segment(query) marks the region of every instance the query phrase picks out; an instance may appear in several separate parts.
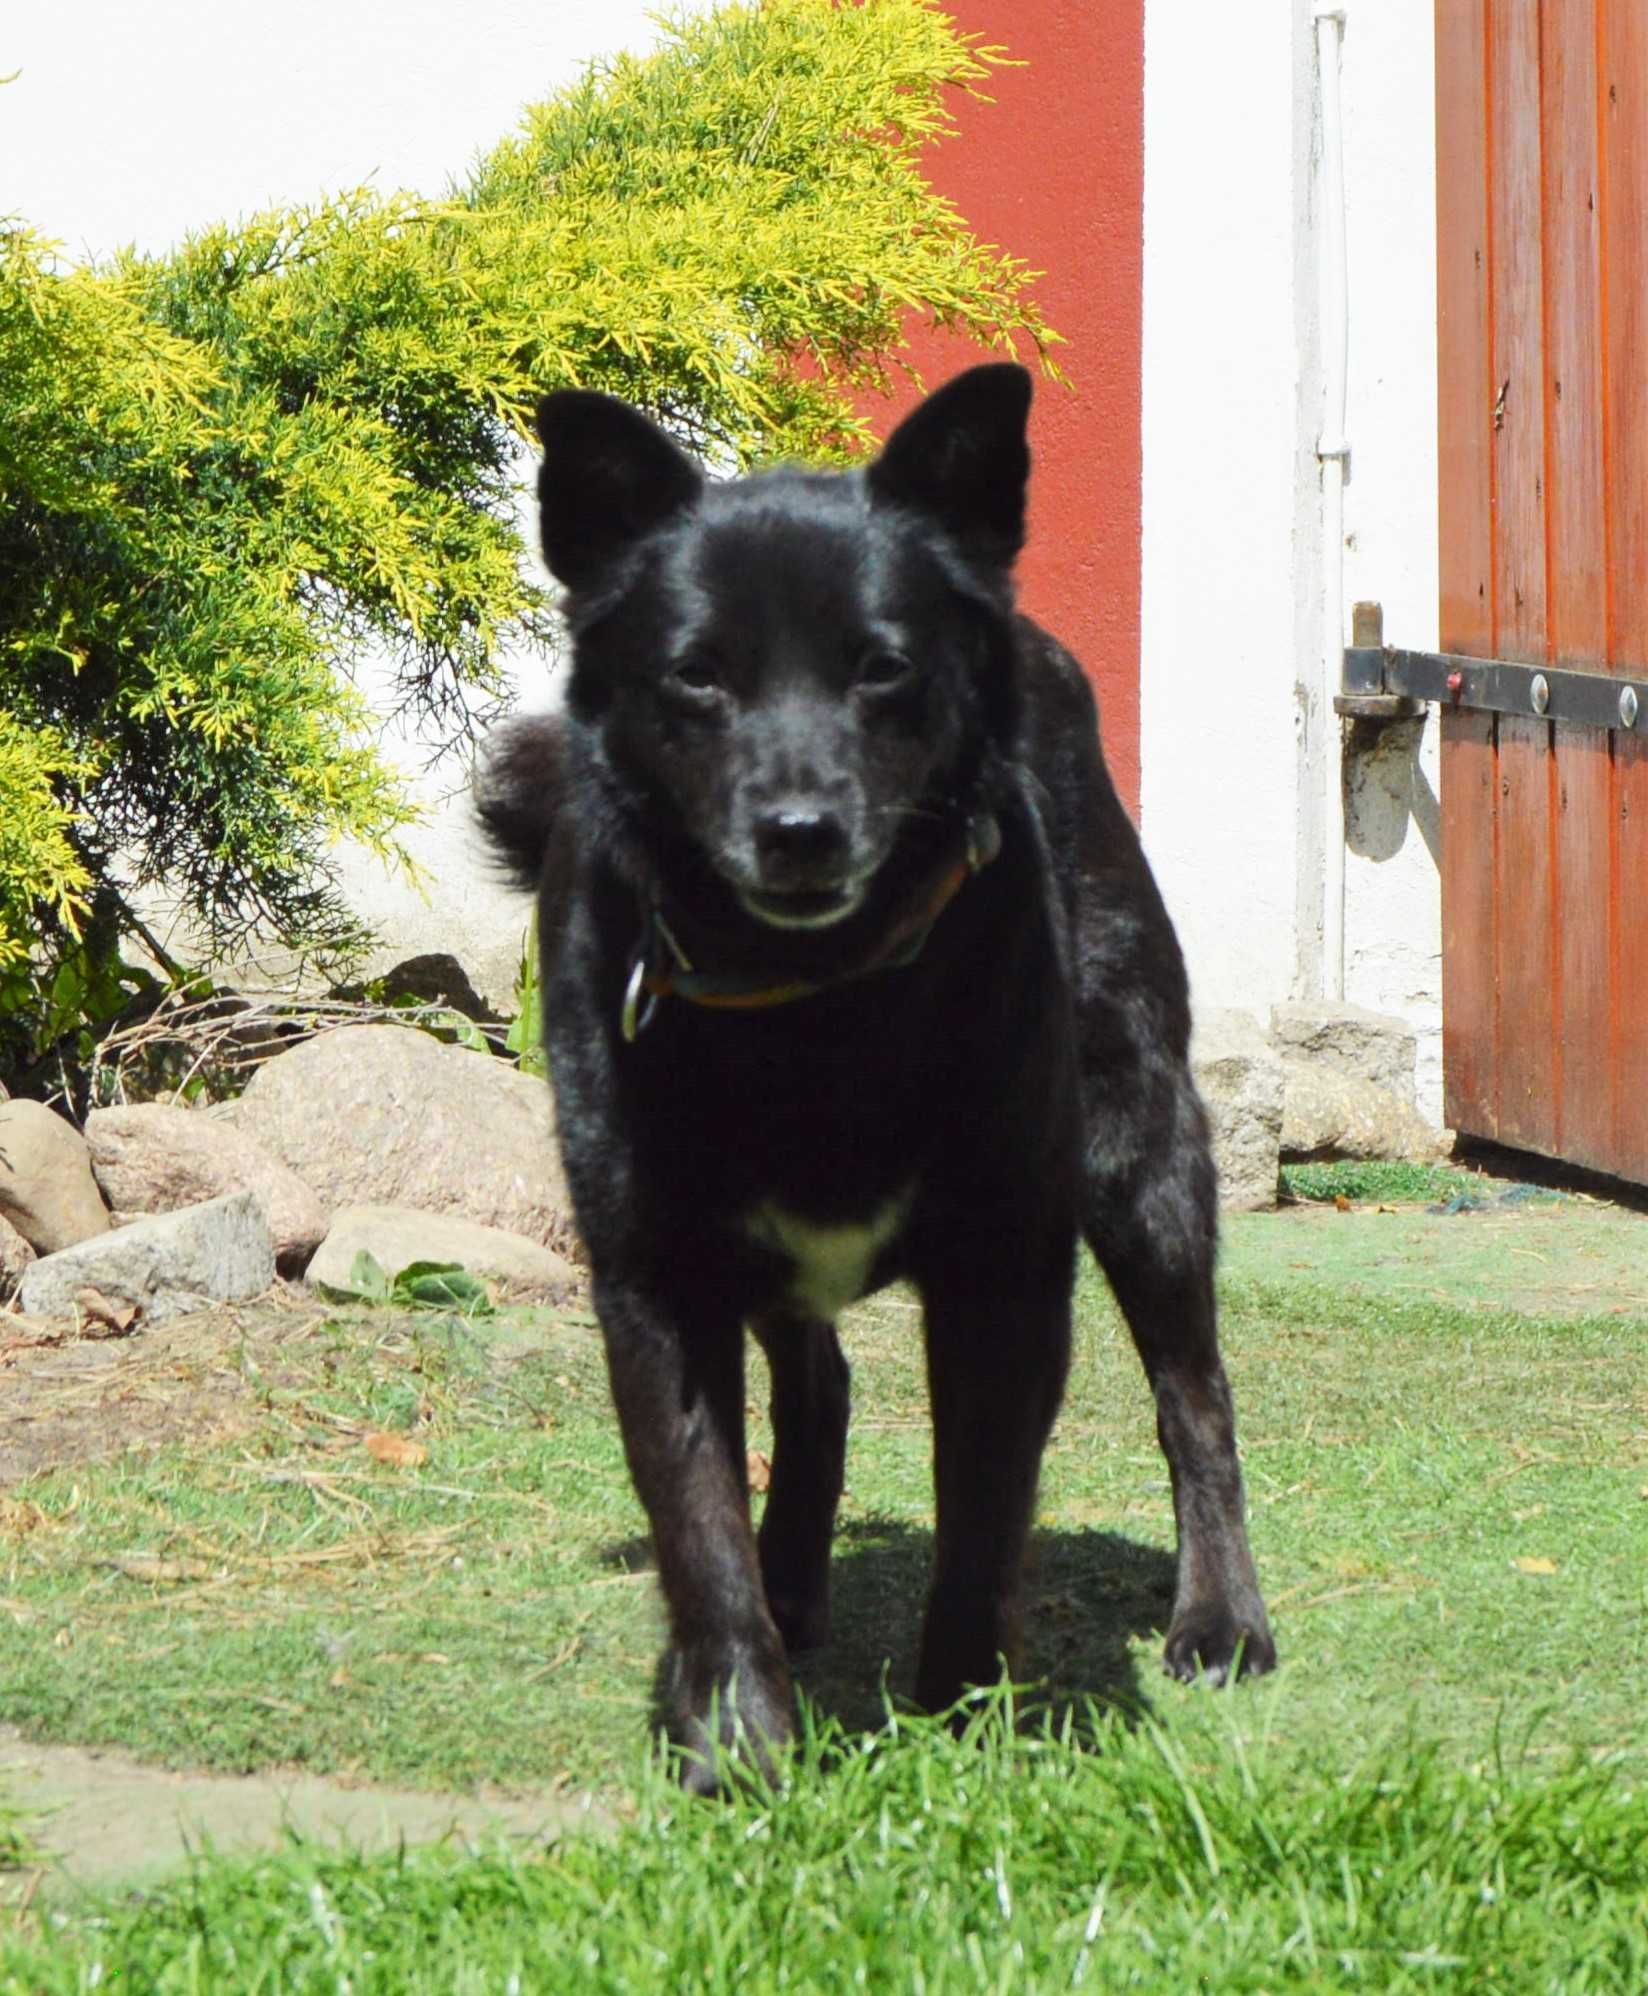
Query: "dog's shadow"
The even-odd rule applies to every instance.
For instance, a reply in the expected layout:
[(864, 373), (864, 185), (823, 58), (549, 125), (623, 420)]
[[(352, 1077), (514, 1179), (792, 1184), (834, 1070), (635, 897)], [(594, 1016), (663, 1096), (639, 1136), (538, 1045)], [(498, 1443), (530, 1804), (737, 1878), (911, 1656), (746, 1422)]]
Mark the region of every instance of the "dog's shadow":
[[(1084, 1715), (1089, 1702), (1137, 1712), (1147, 1706), (1133, 1648), (1134, 1640), (1167, 1629), (1176, 1573), (1171, 1555), (1109, 1531), (1044, 1529), (1033, 1532), (1028, 1546), (1023, 1600), (1024, 1676), (1035, 1688), (1029, 1707)], [(796, 1682), (817, 1705), (853, 1730), (877, 1726), (883, 1717), (883, 1684), (895, 1698), (910, 1697), (932, 1556), (932, 1531), (886, 1518), (846, 1521), (838, 1533), (832, 1573), (833, 1635), (829, 1645), (795, 1659)]]
[[(1133, 1644), (1167, 1629), (1176, 1571), (1171, 1554), (1110, 1531), (1041, 1529), (1032, 1533), (1027, 1554), (1023, 1618), (1025, 1679), (1033, 1688), (1022, 1708), (1061, 1723), (1067, 1714), (1081, 1730), (1094, 1706), (1136, 1715), (1149, 1709)], [(874, 1517), (844, 1522), (837, 1534), (832, 1571), (832, 1636), (829, 1644), (794, 1659), (795, 1683), (820, 1710), (851, 1732), (877, 1729), (885, 1717), (885, 1697), (909, 1703), (932, 1554), (932, 1532), (892, 1519)], [(664, 1710), (668, 1663), (664, 1658), (654, 1684), (655, 1718)], [(643, 1539), (624, 1548), (627, 1565), (651, 1560)]]

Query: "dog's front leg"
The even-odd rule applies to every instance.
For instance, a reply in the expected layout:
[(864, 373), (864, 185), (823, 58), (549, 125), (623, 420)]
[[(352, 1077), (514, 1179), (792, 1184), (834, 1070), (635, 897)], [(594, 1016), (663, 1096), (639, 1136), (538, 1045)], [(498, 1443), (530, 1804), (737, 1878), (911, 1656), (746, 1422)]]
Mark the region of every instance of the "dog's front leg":
[(1201, 1676), (1218, 1685), (1238, 1674), (1260, 1675), (1274, 1668), (1277, 1658), (1246, 1532), (1243, 1485), (1237, 1452), (1233, 1402), (1216, 1341), (1211, 1267), (1189, 1273), (1135, 1256), (1114, 1258), (1106, 1267), (1145, 1366), (1156, 1403), (1158, 1437), (1169, 1468), (1178, 1538), (1178, 1573), (1172, 1615), (1164, 1649), (1164, 1665), (1169, 1674), (1187, 1683)]
[(916, 1685), (918, 1700), (931, 1711), (946, 1708), (969, 1686), (994, 1683), (1004, 1663), (1012, 1674), (1020, 1668), (1019, 1607), (1022, 1565), (1044, 1447), (1062, 1396), (1069, 1361), (1071, 1250), (1054, 1246), (1028, 1268), (983, 1268), (960, 1256), (921, 1285), (926, 1309), (927, 1355), (933, 1422), (937, 1519), (933, 1581), (921, 1643)]
[(1164, 1653), (1165, 1669), (1175, 1678), (1223, 1683), (1237, 1674), (1259, 1675), (1275, 1667), (1276, 1654), (1248, 1540), (1232, 1398), (1218, 1346), (1214, 1284), (1216, 1181), (1202, 1112), (1186, 1080), (1177, 1099), (1179, 1141), (1156, 1151), (1130, 1191), (1122, 1196), (1094, 1176), (1089, 1236), (1129, 1325), (1156, 1400), (1158, 1435), (1170, 1472), (1179, 1548), (1177, 1587)]
[(606, 1344), (609, 1374), (631, 1473), (649, 1519), (672, 1634), (669, 1728), (686, 1753), (681, 1778), (690, 1791), (709, 1793), (721, 1785), (720, 1756), (729, 1749), (770, 1770), (772, 1753), (793, 1734), (791, 1687), (781, 1639), (768, 1611), (750, 1522), (744, 1434), (743, 1332), (735, 1317), (683, 1314), (637, 1288), (597, 1283), (596, 1302)]
[(843, 1489), (850, 1395), (850, 1372), (832, 1322), (777, 1311), (751, 1325), (767, 1356), (772, 1381), (771, 1414), (774, 1438), (770, 1485), (757, 1542), (768, 1603), (789, 1652), (821, 1647), (830, 1633), (829, 1568), (835, 1519)]

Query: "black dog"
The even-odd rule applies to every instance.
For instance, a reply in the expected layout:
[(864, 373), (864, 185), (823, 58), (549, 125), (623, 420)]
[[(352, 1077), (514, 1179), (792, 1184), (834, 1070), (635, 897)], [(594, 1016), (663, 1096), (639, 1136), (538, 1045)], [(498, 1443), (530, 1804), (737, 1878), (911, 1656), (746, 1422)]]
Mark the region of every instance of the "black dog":
[[(781, 471), (717, 485), (642, 415), (598, 393), (558, 392), (540, 406), (542, 539), (576, 642), (565, 716), (514, 724), (483, 771), (479, 808), (501, 850), (541, 888), (544, 1008), (563, 1147), (632, 1475), (649, 1516), (673, 1635), (674, 1727), (694, 1786), (714, 1786), (714, 1748), (741, 1739), (759, 1757), (793, 1730), (786, 1652), (826, 1638), (830, 1547), (848, 1428), (848, 1373), (833, 1323), (844, 1305), (899, 1277), (922, 1296), (935, 1441), (937, 1540), (916, 1688), (931, 1709), (1016, 1663), (1019, 1574), (1040, 1461), (1066, 1378), (1075, 1241), (1085, 1233), (1124, 1310), (1155, 1392), (1180, 1541), (1166, 1668), (1178, 1678), (1270, 1669), (1275, 1655), (1245, 1535), (1231, 1400), (1217, 1349), (1214, 1312), (1215, 1182), (1203, 1113), (1187, 1070), (1187, 983), (1173, 930), (1101, 758), (1093, 699), (1075, 660), (1012, 609), (1010, 571), (1023, 537), (1029, 375), (994, 364), (965, 373), (918, 407), (864, 472)], [(775, 1446), (760, 1535), (751, 1531), (743, 1420), (745, 1326), (769, 1357)]]

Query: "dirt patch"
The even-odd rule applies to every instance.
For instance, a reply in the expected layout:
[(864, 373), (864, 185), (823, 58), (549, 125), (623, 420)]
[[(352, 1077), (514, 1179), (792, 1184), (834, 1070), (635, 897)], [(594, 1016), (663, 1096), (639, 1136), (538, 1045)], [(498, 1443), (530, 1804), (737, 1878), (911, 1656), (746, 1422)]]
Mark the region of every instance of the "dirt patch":
[[(62, 1325), (0, 1312), (0, 1490), (42, 1472), (176, 1443), (215, 1445), (234, 1440), (251, 1430), (270, 1395), (313, 1376), (317, 1335), (340, 1323), (357, 1326), (364, 1342), (431, 1319), (429, 1313), (330, 1305), (298, 1285), (282, 1284), (252, 1305), (219, 1307), (154, 1328), (139, 1324), (126, 1337), (82, 1336)], [(504, 1308), (483, 1323), (488, 1353), (500, 1361), (565, 1342), (572, 1348), (587, 1346), (591, 1319), (576, 1298), (561, 1310)]]
[(27, 1827), (42, 1860), (0, 1883), (0, 1895), (11, 1898), (119, 1883), (138, 1884), (161, 1875), (206, 1846), (221, 1854), (274, 1848), (289, 1835), (368, 1851), (395, 1847), (399, 1842), (470, 1841), (504, 1836), (530, 1847), (552, 1842), (572, 1828), (604, 1827), (612, 1820), (585, 1796), (451, 1796), (401, 1789), (352, 1786), (306, 1774), (274, 1773), (252, 1778), (170, 1772), (111, 1753), (37, 1745), (0, 1726), (0, 1795), (35, 1818)]
[(0, 1488), (46, 1470), (174, 1442), (228, 1440), (245, 1431), (252, 1419), (257, 1373), (279, 1365), (282, 1346), (309, 1336), (326, 1313), (295, 1290), (279, 1289), (271, 1300), (246, 1309), (217, 1309), (117, 1338), (80, 1337), (58, 1325), (12, 1315), (0, 1316)]

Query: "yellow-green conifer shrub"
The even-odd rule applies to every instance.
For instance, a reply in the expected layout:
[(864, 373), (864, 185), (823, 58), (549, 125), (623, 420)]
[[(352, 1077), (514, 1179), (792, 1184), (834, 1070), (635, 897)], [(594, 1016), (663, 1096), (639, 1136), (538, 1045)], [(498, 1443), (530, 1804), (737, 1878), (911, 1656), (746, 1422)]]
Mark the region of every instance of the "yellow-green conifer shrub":
[(549, 604), (523, 564), (515, 486), (534, 399), (560, 384), (599, 386), (638, 402), (728, 467), (772, 456), (849, 457), (867, 441), (849, 395), (885, 384), (909, 312), (1001, 347), (1047, 344), (1022, 265), (979, 242), (922, 178), (922, 148), (950, 131), (949, 93), (978, 88), (996, 61), (926, 0), (765, 0), (679, 20), (655, 54), (606, 62), (524, 115), (521, 126), (436, 199), (364, 190), (195, 235), (173, 253), (66, 270), (20, 225), (0, 230), (0, 958), (32, 952), (37, 979), (71, 948), (76, 907), (91, 891), (120, 918), (131, 891), (163, 884), (219, 947), (256, 927), (298, 947), (338, 947), (353, 933), (331, 871), (340, 837), (392, 852), (411, 812), (350, 674), (367, 655), (389, 656), (407, 700), (460, 728), (471, 701), (504, 694), (504, 650), (550, 640)]

